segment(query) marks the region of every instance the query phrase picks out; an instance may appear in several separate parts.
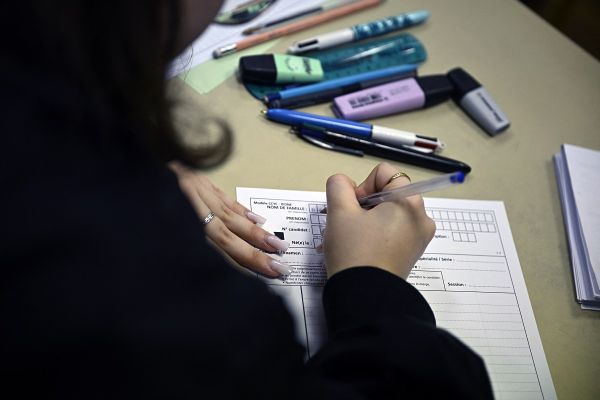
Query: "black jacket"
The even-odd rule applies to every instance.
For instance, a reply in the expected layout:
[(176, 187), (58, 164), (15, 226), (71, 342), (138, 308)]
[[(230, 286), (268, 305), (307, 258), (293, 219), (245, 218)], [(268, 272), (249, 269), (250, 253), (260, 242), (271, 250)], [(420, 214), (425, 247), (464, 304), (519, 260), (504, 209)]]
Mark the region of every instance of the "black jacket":
[(0, 327), (0, 392), (24, 398), (39, 392), (46, 398), (75, 399), (114, 398), (230, 398), (234, 399), (305, 398), (381, 399), (386, 398), (491, 398), (490, 382), (481, 359), (451, 335), (436, 328), (433, 313), (421, 295), (407, 282), (377, 268), (359, 267), (335, 275), (325, 287), (323, 300), (331, 337), (318, 354), (305, 365), (304, 350), (294, 338), (292, 321), (281, 300), (270, 293), (264, 284), (231, 268), (205, 241), (198, 217), (179, 189), (175, 176), (164, 166), (153, 161), (119, 124), (99, 124), (88, 104), (62, 84), (50, 78), (2, 74), (0, 131), (2, 136), (1, 179), (2, 238), (0, 244)]

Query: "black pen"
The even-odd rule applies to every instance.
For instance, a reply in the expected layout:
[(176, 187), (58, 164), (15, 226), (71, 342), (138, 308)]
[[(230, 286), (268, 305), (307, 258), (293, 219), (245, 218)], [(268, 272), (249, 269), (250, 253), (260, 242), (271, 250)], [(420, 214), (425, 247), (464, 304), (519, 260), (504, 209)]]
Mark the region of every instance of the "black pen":
[(320, 127), (309, 125), (298, 127), (293, 127), (293, 132), (307, 141), (322, 148), (358, 156), (363, 156), (367, 154), (400, 162), (406, 163), (442, 172), (452, 172), (459, 171), (466, 174), (471, 171), (471, 167), (463, 162), (420, 150), (410, 147), (401, 145), (394, 147), (373, 142), (352, 136), (326, 130)]
[(276, 99), (270, 101), (265, 96), (265, 102), (268, 108), (282, 108), (291, 109), (314, 105), (330, 101), (339, 96), (350, 93), (362, 90), (367, 88), (405, 79), (416, 76), (416, 72), (413, 70), (408, 72), (404, 72), (388, 76), (381, 77), (373, 79), (338, 87), (324, 90), (316, 93), (312, 93), (288, 98)]

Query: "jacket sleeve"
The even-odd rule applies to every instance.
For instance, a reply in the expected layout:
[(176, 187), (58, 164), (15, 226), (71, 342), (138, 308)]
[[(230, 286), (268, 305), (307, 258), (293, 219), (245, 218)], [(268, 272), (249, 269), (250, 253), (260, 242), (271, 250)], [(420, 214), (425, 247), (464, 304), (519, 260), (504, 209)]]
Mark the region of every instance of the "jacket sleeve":
[(482, 359), (448, 332), (436, 327), (434, 315), (426, 301), (416, 289), (404, 280), (381, 269), (370, 267), (355, 267), (334, 275), (325, 286), (323, 299), (330, 340), (308, 364), (310, 372), (325, 382), (334, 382), (339, 391), (345, 392), (347, 398), (429, 398), (440, 395), (444, 398), (479, 399), (493, 397), (490, 382)]

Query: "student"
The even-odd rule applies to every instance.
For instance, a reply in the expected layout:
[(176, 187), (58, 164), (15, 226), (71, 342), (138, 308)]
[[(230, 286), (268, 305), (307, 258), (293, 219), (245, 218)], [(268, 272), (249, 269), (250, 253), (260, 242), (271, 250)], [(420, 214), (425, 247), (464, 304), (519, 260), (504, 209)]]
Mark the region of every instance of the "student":
[(295, 339), (292, 321), (282, 302), (260, 281), (231, 267), (219, 252), (224, 252), (250, 269), (274, 277), (287, 270), (285, 265), (269, 263), (270, 257), (252, 246), (271, 252), (286, 245), (254, 224), (259, 218), (231, 200), (204, 177), (183, 165), (225, 157), (230, 139), (225, 127), (221, 142), (207, 151), (186, 152), (173, 132), (164, 80), (168, 62), (205, 28), (220, 5), (216, 2), (185, 0), (106, 0), (4, 1), (0, 7), (3, 56), (1, 60), (2, 208), (0, 319), (0, 373), (4, 398), (58, 398), (62, 399), (131, 398), (249, 399), (288, 398), (481, 398), (492, 397), (490, 383), (481, 359), (451, 335), (436, 328), (433, 313), (422, 296), (405, 279), (435, 232), (419, 196), (382, 204), (368, 211), (359, 208), (356, 197), (408, 184), (408, 179), (387, 163), (378, 165), (360, 186), (342, 174), (327, 179), (328, 224), (323, 248), (329, 277), (323, 299), (329, 331), (329, 342), (305, 365), (304, 350)]

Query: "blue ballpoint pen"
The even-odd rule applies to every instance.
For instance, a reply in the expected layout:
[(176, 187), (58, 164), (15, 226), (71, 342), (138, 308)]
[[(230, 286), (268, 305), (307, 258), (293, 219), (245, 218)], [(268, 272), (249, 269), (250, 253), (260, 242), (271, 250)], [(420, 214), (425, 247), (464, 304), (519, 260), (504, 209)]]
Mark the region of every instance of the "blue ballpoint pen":
[[(360, 206), (364, 208), (371, 208), (383, 202), (390, 201), (396, 199), (407, 197), (428, 192), (446, 187), (455, 184), (460, 184), (464, 182), (465, 176), (464, 172), (455, 172), (453, 173), (442, 175), (442, 176), (419, 182), (412, 183), (408, 185), (393, 189), (372, 194), (358, 199)], [(326, 213), (327, 207), (321, 209), (321, 213)]]
[(392, 146), (413, 146), (438, 151), (442, 150), (445, 146), (441, 141), (436, 138), (429, 137), (409, 132), (369, 124), (361, 122), (352, 121), (305, 113), (297, 111), (284, 109), (270, 109), (261, 111), (268, 119), (292, 126), (312, 125), (323, 128), (328, 130), (366, 139), (375, 142)]
[(396, 66), (368, 72), (353, 75), (336, 79), (332, 79), (299, 87), (283, 90), (277, 93), (273, 93), (266, 95), (264, 99), (265, 103), (280, 99), (285, 99), (309, 94), (313, 94), (328, 90), (358, 83), (365, 81), (377, 79), (392, 75), (415, 72), (418, 66), (414, 64), (406, 64), (404, 65)]

